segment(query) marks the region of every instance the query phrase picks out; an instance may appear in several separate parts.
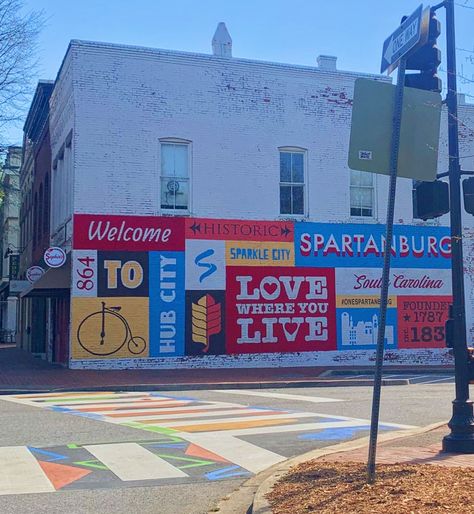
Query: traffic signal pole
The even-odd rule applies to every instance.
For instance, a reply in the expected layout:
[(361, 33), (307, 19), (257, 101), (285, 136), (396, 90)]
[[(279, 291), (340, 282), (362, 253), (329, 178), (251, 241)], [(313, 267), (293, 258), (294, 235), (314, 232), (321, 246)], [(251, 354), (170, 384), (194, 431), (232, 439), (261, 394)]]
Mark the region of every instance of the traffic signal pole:
[(382, 380), (387, 310), (390, 277), (391, 247), (393, 236), (394, 215), (397, 179), (398, 164), (404, 91), (406, 60), (403, 56), (399, 62), (393, 114), (390, 161), (390, 173), (387, 209), (386, 234), (380, 300), (379, 321), (377, 337), (376, 358), (374, 378), (372, 406), (367, 469), (367, 483), (374, 483), (376, 476), (376, 456)]
[(461, 170), (459, 158), (457, 83), (456, 76), (456, 59), (454, 11), (454, 0), (447, 0), (443, 3), (446, 10), (447, 65), (447, 79), (448, 135), (450, 212), (452, 263), (453, 325), (454, 332), (453, 343), (453, 349), (455, 365), (455, 386), (456, 396), (453, 402), (452, 417), (448, 424), (451, 433), (443, 438), (443, 452), (474, 453), (474, 422), (473, 403), (469, 397), (469, 357), (467, 347), (464, 284), (464, 272), (462, 226), (461, 195)]

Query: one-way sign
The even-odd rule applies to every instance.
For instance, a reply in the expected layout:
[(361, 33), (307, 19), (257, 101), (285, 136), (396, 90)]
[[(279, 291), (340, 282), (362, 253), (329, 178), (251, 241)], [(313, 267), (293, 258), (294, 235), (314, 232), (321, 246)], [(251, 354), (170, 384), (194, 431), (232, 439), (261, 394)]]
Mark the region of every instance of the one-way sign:
[(383, 47), (381, 66), (381, 73), (393, 65), (410, 50), (419, 43), (422, 35), (421, 27), (422, 13), (423, 7), (421, 4), (391, 35), (385, 41)]

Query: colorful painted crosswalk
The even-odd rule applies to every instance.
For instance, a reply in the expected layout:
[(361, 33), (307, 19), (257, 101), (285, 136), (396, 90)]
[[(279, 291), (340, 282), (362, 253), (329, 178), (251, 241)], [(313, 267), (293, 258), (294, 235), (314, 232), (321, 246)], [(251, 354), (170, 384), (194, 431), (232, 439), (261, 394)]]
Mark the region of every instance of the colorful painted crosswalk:
[[(236, 403), (201, 400), (185, 396), (166, 395), (154, 392), (121, 393), (111, 392), (84, 392), (80, 393), (55, 393), (5, 396), (3, 400), (154, 433), (155, 440), (82, 445), (72, 443), (66, 446), (46, 448), (18, 447), (0, 448), (0, 494), (18, 494), (30, 492), (50, 492), (62, 489), (126, 486), (140, 484), (152, 485), (201, 480), (225, 480), (251, 476), (287, 458), (262, 444), (249, 443), (248, 436), (288, 436), (301, 441), (335, 440), (339, 432), (342, 440), (368, 428), (367, 420), (309, 412), (251, 406)], [(396, 424), (384, 424), (383, 429), (398, 430), (412, 427)], [(328, 398), (310, 397), (310, 403), (326, 403), (334, 400)], [(262, 393), (242, 392), (250, 396), (262, 396)]]

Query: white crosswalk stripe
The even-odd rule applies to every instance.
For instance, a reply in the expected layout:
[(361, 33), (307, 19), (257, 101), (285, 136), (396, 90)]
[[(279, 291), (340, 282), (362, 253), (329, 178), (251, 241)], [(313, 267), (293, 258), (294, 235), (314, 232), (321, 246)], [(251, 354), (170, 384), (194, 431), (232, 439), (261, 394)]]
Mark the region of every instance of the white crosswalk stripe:
[(259, 391), (245, 390), (235, 390), (229, 389), (227, 390), (215, 390), (216, 393), (228, 394), (241, 395), (263, 397), (276, 399), (293, 400), (309, 402), (314, 403), (322, 403), (341, 402), (345, 400), (320, 397), (291, 394)]
[(159, 479), (187, 477), (188, 475), (155, 454), (135, 443), (117, 443), (109, 444), (90, 445), (83, 447), (104, 464), (111, 471), (123, 481), (154, 480)]
[(14, 447), (0, 447), (0, 495), (12, 494), (35, 493), (51, 492), (56, 490), (55, 489), (41, 468), (38, 462), (26, 446), (16, 446)]

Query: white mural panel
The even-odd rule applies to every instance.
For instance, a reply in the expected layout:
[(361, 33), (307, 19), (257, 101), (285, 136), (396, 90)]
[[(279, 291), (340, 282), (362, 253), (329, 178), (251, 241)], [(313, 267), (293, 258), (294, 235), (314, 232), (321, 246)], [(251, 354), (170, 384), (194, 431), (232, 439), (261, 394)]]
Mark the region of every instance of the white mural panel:
[(186, 290), (224, 290), (226, 285), (226, 274), (225, 241), (197, 240), (186, 240), (185, 281), (185, 286)]
[(97, 297), (97, 250), (72, 250), (72, 296), (77, 297)]
[[(390, 285), (389, 294), (394, 295), (446, 296), (451, 294), (451, 269), (422, 269), (392, 268), (390, 276)], [(382, 280), (382, 270), (374, 268), (336, 268), (336, 291), (338, 295), (380, 295), (380, 291)]]

